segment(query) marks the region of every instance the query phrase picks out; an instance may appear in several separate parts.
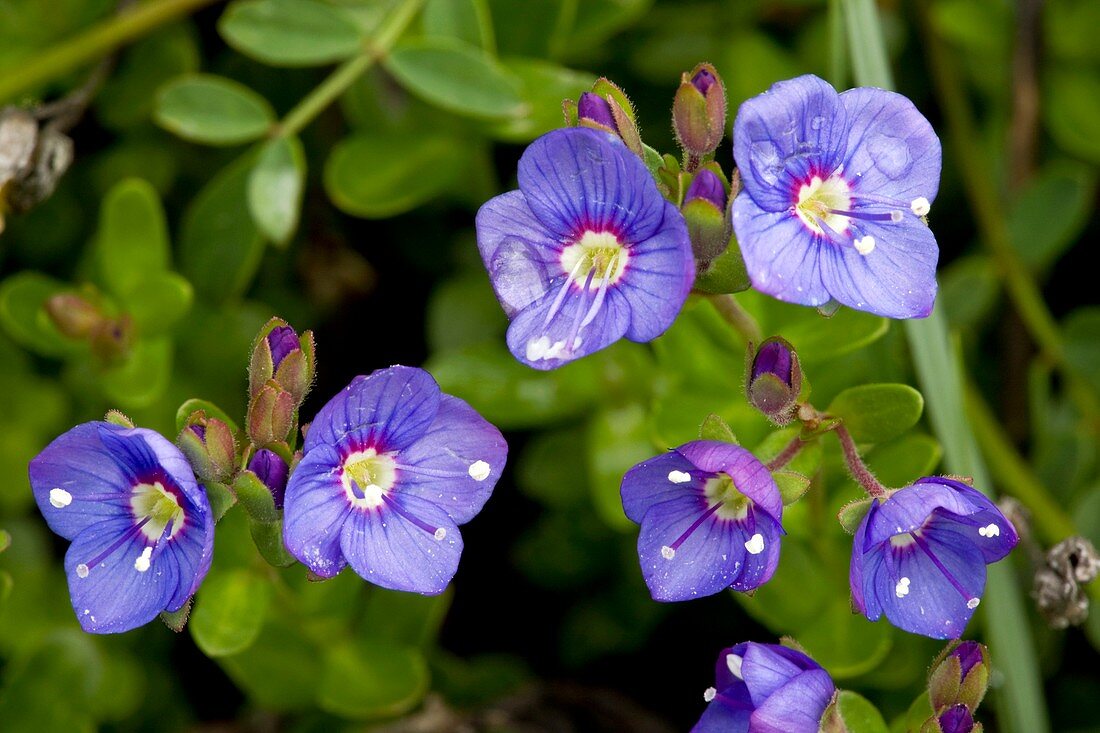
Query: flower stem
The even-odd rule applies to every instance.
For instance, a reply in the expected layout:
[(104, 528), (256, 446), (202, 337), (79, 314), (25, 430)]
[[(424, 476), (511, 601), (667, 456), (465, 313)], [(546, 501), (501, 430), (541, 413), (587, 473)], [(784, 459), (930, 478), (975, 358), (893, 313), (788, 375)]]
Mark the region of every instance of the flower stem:
[(887, 492), (885, 485), (881, 484), (865, 464), (850, 433), (843, 424), (838, 424), (833, 429), (839, 439), (843, 452), (846, 464), (852, 477), (866, 492), (870, 497), (884, 499)]
[(350, 87), (360, 76), (386, 55), (419, 11), (424, 0), (405, 0), (382, 22), (362, 53), (346, 61), (335, 69), (333, 73), (296, 105), (271, 132), (271, 137), (287, 137), (297, 134)]
[(64, 75), (111, 52), (121, 46), (144, 36), (160, 26), (184, 16), (218, 0), (160, 0), (136, 5), (94, 25), (75, 37), (65, 41), (30, 59), (16, 72), (10, 69), (0, 76), (0, 102), (4, 102)]
[(782, 451), (764, 465), (770, 471), (774, 471), (782, 468), (792, 461), (807, 443), (797, 434), (782, 450)]
[(743, 338), (747, 343), (758, 345), (762, 339), (762, 333), (758, 324), (753, 316), (739, 304), (733, 295), (729, 294), (705, 295), (725, 321), (731, 325)]

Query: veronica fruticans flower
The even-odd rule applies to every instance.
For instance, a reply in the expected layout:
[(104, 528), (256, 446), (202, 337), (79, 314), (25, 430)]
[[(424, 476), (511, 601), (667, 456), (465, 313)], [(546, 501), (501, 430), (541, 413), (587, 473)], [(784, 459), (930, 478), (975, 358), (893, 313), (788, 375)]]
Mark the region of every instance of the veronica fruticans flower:
[(83, 630), (95, 633), (121, 632), (140, 626), (164, 611), (178, 611), (196, 591), (210, 566), (214, 533), (210, 506), (183, 454), (169, 441), (152, 430), (130, 429), (104, 422), (90, 422), (75, 427), (51, 442), (29, 465), (30, 480), (36, 501), (51, 530), (71, 541), (64, 561), (73, 607)]
[(714, 441), (695, 441), (636, 465), (623, 477), (621, 495), (626, 516), (641, 525), (638, 550), (642, 572), (654, 600), (675, 601), (713, 594), (727, 588), (742, 591), (752, 590), (770, 579), (778, 564), (783, 503), (771, 474), (750, 452), (736, 445)]
[(898, 94), (874, 88), (857, 88), (839, 94), (827, 83), (811, 74), (775, 84), (769, 91), (743, 103), (734, 123), (734, 153), (744, 188), (733, 205), (733, 224), (753, 287), (784, 301), (818, 306), (832, 299), (854, 308), (894, 318), (924, 317), (931, 312), (936, 292), (937, 243), (924, 219), (937, 192), (941, 165), (941, 145), (931, 126), (908, 99)]
[(480, 208), (476, 221), (478, 247), (498, 298), (511, 321), (506, 340), (517, 360), (538, 369), (551, 369), (610, 345), (622, 337), (641, 342), (653, 340), (672, 324), (694, 281), (694, 264), (685, 221), (675, 207), (661, 196), (647, 168), (621, 141), (601, 131), (583, 127), (552, 131), (532, 143), (523, 154), (518, 167), (519, 189), (494, 198)]
[(834, 683), (826, 671), (812, 659), (803, 653), (784, 646), (747, 642), (722, 650), (716, 664), (716, 684), (703, 694), (709, 705), (691, 733), (817, 733), (822, 716), (835, 692)]
[(499, 431), (460, 399), (442, 393), (433, 378), (421, 369), (396, 366), (358, 377), (319, 411), (311, 424), (303, 446), (304, 454), (291, 476), (285, 492), (284, 542), (289, 551), (319, 577), (333, 577), (348, 564), (362, 577), (383, 587), (426, 594), (440, 594), (455, 574), (463, 545), (458, 526), (473, 518), (488, 499), (505, 463), (507, 447)]
[(893, 625), (910, 632), (940, 639), (959, 638), (980, 601), (986, 581), (986, 565), (1005, 557), (1019, 539), (1014, 527), (988, 498), (971, 487), (946, 477), (927, 477), (894, 492), (881, 502), (875, 499), (855, 534), (850, 571), (851, 592), (856, 608), (874, 622), (884, 613)]

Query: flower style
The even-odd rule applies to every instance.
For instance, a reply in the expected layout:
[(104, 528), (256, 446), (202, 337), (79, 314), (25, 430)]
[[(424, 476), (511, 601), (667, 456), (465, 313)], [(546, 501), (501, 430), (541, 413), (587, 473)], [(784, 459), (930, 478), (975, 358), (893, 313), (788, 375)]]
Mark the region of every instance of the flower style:
[(937, 288), (935, 278), (938, 246), (924, 219), (937, 192), (941, 165), (941, 146), (929, 123), (906, 97), (880, 89), (858, 88), (839, 94), (822, 79), (808, 75), (775, 84), (769, 91), (743, 103), (734, 123), (734, 155), (745, 186), (733, 205), (733, 225), (754, 287), (779, 299), (806, 305), (821, 305), (832, 299), (851, 307), (894, 318), (925, 317), (931, 312)]
[(637, 156), (610, 134), (585, 127), (552, 131), (533, 142), (519, 160), (519, 189), (493, 198), (480, 208), (476, 220), (478, 246), (497, 296), (511, 321), (506, 340), (516, 359), (536, 369), (549, 370), (606, 347), (623, 337), (642, 343), (656, 338), (672, 324), (694, 281), (694, 264), (685, 221), (675, 207), (661, 196), (649, 172)]
[(50, 443), (29, 465), (30, 482), (38, 505), (51, 530), (71, 541), (64, 561), (73, 608), (83, 629), (92, 633), (122, 632), (143, 625), (163, 611), (177, 612), (195, 592), (210, 567), (214, 534), (210, 505), (184, 456), (172, 443), (152, 430), (137, 428), (130, 429), (104, 422), (90, 422), (76, 426)]
[(778, 565), (783, 505), (778, 489), (768, 470), (748, 451), (732, 443), (698, 440), (636, 465), (625, 475), (620, 488), (625, 515), (642, 526), (637, 545), (642, 572), (654, 600), (675, 601), (710, 595), (727, 588), (747, 592), (769, 580)]
[(778, 645), (745, 642), (722, 651), (716, 664), (716, 685), (705, 691), (704, 698), (709, 704), (699, 721), (692, 729), (692, 733), (817, 733), (822, 716), (835, 692), (835, 686), (828, 673), (804, 653)]
[(362, 577), (382, 587), (431, 595), (441, 593), (455, 574), (464, 542), (457, 527), (473, 518), (488, 499), (504, 465), (508, 448), (500, 432), (460, 399), (442, 393), (433, 378), (422, 369), (395, 366), (356, 378), (319, 411), (309, 429), (303, 446), (304, 456), (293, 471), (285, 492), (284, 542), (288, 551), (321, 578), (333, 577), (348, 564)]
[(874, 622), (884, 613), (892, 624), (909, 632), (942, 639), (960, 637), (985, 591), (986, 565), (1005, 557), (1018, 542), (1016, 529), (987, 497), (971, 487), (946, 477), (927, 477), (890, 494), (884, 501), (875, 499), (855, 534), (849, 581), (855, 607)]

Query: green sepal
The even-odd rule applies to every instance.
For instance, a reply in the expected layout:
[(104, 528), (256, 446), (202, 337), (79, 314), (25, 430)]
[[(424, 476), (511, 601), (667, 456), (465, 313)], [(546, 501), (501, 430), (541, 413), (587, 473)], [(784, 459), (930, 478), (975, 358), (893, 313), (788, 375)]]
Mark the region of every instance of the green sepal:
[(295, 563), (295, 559), (286, 551), (282, 537), (282, 514), (275, 506), (271, 492), (253, 472), (245, 470), (239, 474), (234, 482), (233, 489), (248, 515), (250, 533), (257, 548), (264, 560), (277, 567), (286, 567)]
[(162, 611), (159, 615), (160, 620), (170, 629), (177, 633), (182, 632), (186, 625), (189, 618), (193, 602), (193, 597), (187, 600), (181, 608), (174, 612)]
[(197, 411), (203, 413), (202, 417), (217, 419), (226, 424), (235, 435), (240, 433), (239, 427), (228, 415), (225, 411), (215, 404), (203, 399), (193, 398), (187, 400), (181, 404), (177, 411), (175, 420), (177, 432), (182, 431), (185, 427), (193, 422), (192, 418)]
[(255, 544), (264, 560), (276, 567), (289, 567), (297, 561), (286, 549), (283, 542), (283, 523), (282, 519), (271, 522), (259, 522), (249, 518), (249, 525), (250, 533)]
[(700, 439), (718, 441), (736, 445), (740, 445), (738, 440), (732, 429), (722, 417), (712, 412), (705, 418), (700, 427), (699, 434)]
[(877, 708), (863, 697), (849, 690), (839, 690), (822, 716), (819, 733), (889, 733), (886, 724)]
[(750, 288), (751, 282), (735, 235), (731, 234), (727, 247), (720, 255), (713, 260), (705, 270), (697, 275), (694, 285), (694, 289), (703, 293), (716, 294), (738, 293)]
[(845, 505), (840, 511), (837, 516), (838, 521), (848, 534), (854, 535), (863, 519), (870, 509), (873, 499), (867, 498), (853, 501)]
[(612, 109), (613, 111), (616, 104), (624, 113), (626, 117), (632, 125), (636, 125), (636, 116), (633, 104), (623, 90), (608, 79), (600, 77), (592, 87), (592, 92), (605, 99), (610, 103), (614, 102)]
[(132, 420), (119, 410), (112, 409), (107, 412), (104, 418), (105, 422), (129, 429), (133, 429), (135, 425)]
[(798, 472), (786, 470), (778, 470), (771, 473), (779, 490), (784, 506), (789, 505), (801, 499), (809, 489), (811, 484), (810, 478)]
[(222, 483), (216, 482), (207, 482), (203, 484), (205, 489), (211, 509), (212, 518), (215, 523), (219, 522), (228, 510), (238, 502), (237, 497), (229, 487)]

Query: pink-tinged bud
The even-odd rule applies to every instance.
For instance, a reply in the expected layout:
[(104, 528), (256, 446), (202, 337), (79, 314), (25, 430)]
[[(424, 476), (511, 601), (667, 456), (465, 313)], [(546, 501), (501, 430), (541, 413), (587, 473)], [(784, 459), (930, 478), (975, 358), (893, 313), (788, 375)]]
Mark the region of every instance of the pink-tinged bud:
[(948, 706), (957, 704), (965, 706), (972, 710), (976, 709), (983, 699), (988, 686), (990, 665), (986, 647), (974, 641), (964, 641), (953, 646), (948, 646), (949, 650), (933, 668), (929, 676), (929, 698), (934, 710), (941, 710)]
[(223, 482), (235, 472), (237, 458), (236, 441), (230, 428), (223, 421), (213, 418), (207, 418), (203, 411), (197, 411), (188, 418), (188, 423), (177, 438), (177, 444), (190, 463), (197, 477), (203, 482)]
[(312, 384), (314, 373), (314, 342), (312, 332), (306, 331), (299, 336), (283, 319), (273, 318), (261, 330), (254, 344), (249, 369), (249, 389), (251, 397), (255, 397), (266, 382), (273, 380), (294, 397), (295, 406), (300, 405)]
[(75, 339), (86, 339), (104, 320), (104, 316), (96, 306), (83, 297), (74, 293), (59, 293), (47, 299), (45, 306), (47, 313), (54, 324), (63, 335)]
[(276, 509), (282, 509), (289, 470), (285, 461), (277, 454), (267, 449), (259, 449), (249, 462), (248, 469), (270, 490)]
[(781, 425), (789, 423), (792, 419), (802, 383), (802, 373), (797, 355), (792, 346), (782, 338), (775, 337), (765, 340), (756, 351), (750, 364), (746, 381), (749, 402), (774, 422)]
[(247, 419), (249, 437), (253, 444), (259, 448), (285, 441), (294, 423), (297, 403), (293, 395), (274, 380), (270, 380), (262, 386), (250, 402)]
[(726, 117), (726, 98), (722, 81), (711, 64), (699, 64), (692, 72), (683, 74), (681, 84), (676, 93), (673, 106), (673, 117), (674, 129), (681, 146), (688, 155), (698, 158), (712, 154), (724, 136)]

